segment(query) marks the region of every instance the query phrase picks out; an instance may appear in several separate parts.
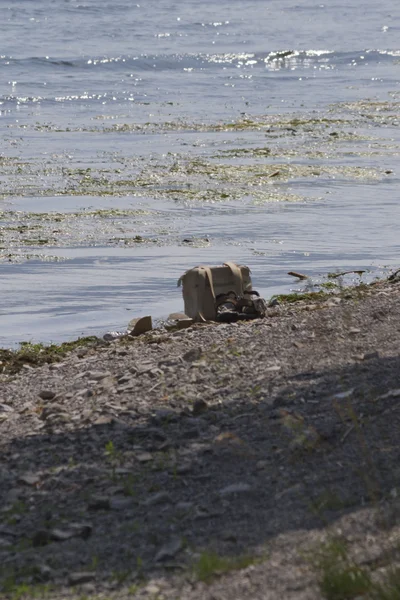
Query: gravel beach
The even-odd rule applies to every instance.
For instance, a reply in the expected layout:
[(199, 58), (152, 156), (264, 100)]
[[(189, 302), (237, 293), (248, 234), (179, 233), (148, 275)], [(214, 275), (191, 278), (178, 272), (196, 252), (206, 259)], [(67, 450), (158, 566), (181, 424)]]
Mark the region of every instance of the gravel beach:
[(376, 582), (385, 582), (398, 561), (400, 505), (399, 428), (400, 370), (400, 280), (388, 281), (271, 307), (265, 319), (234, 324), (196, 325), (181, 331), (156, 330), (139, 337), (106, 342), (99, 340), (75, 349), (61, 361), (36, 367), (26, 363), (16, 375), (2, 374), (0, 384), (0, 598), (109, 599), (139, 598), (195, 600), (288, 599), (332, 598), (326, 588), (323, 554), (334, 539), (344, 545), (346, 560)]

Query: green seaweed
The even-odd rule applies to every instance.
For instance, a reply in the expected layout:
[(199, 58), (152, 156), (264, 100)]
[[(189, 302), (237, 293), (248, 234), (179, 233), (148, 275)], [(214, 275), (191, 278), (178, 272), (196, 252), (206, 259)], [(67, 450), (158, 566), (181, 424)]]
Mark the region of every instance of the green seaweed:
[(0, 366), (2, 374), (12, 375), (20, 371), (25, 364), (35, 367), (48, 363), (60, 362), (69, 352), (79, 348), (96, 346), (102, 343), (100, 339), (94, 336), (76, 339), (78, 340), (56, 344), (45, 345), (40, 343), (25, 342), (21, 342), (18, 350), (0, 349)]

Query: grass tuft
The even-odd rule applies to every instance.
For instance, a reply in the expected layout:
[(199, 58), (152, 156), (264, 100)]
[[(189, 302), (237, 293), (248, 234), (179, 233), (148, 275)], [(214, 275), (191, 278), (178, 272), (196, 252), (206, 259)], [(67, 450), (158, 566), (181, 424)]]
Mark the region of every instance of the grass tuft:
[(257, 563), (260, 559), (257, 557), (246, 555), (235, 557), (223, 557), (214, 552), (204, 551), (194, 566), (194, 572), (197, 579), (207, 583), (216, 577), (224, 574), (233, 570), (243, 569), (253, 564)]

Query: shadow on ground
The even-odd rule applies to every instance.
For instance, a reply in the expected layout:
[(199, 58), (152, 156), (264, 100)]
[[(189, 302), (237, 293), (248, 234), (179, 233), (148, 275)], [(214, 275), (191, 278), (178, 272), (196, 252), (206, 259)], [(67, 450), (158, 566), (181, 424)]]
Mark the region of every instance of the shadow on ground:
[(255, 387), (238, 403), (226, 401), (218, 408), (198, 407), (198, 415), (180, 414), (163, 408), (144, 416), (139, 423), (123, 412), (111, 422), (64, 433), (60, 424), (51, 432), (13, 441), (2, 456), (0, 547), (1, 582), (37, 579), (61, 585), (90, 581), (91, 576), (119, 584), (162, 573), (167, 577), (191, 568), (201, 551), (214, 552), (221, 556), (265, 555), (270, 541), (282, 533), (326, 527), (342, 516), (372, 503), (379, 505), (396, 496), (400, 483), (400, 457), (398, 435), (400, 424), (400, 357), (382, 358), (374, 354), (349, 367), (321, 372), (292, 372), (290, 379), (271, 378), (268, 390)]

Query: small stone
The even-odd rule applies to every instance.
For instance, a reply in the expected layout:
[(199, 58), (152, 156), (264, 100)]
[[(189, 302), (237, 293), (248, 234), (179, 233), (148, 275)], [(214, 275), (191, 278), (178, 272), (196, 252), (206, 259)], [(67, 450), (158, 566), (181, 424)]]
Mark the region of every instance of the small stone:
[(122, 385), (127, 383), (129, 382), (133, 382), (133, 378), (132, 374), (128, 372), (120, 376), (117, 380), (118, 385)]
[(348, 333), (354, 335), (355, 335), (361, 332), (361, 329), (357, 328), (352, 328), (348, 330)]
[(51, 533), (47, 530), (42, 529), (37, 531), (34, 535), (32, 539), (32, 544), (34, 547), (38, 547), (47, 545), (50, 541), (51, 539), (50, 534)]
[(178, 420), (178, 416), (177, 412), (171, 409), (160, 409), (158, 410), (157, 410), (152, 418), (153, 422), (158, 425), (158, 424), (162, 424), (166, 423), (175, 422)]
[(202, 355), (202, 349), (203, 348), (199, 347), (197, 348), (193, 348), (187, 352), (183, 355), (183, 359), (187, 362), (193, 362), (199, 360)]
[(57, 541), (65, 541), (74, 537), (81, 537), (86, 540), (90, 535), (92, 531), (92, 526), (88, 524), (77, 524), (73, 523), (75, 524), (70, 524), (68, 528), (62, 529), (55, 528), (50, 531), (50, 535), (52, 540)]
[(108, 425), (112, 424), (114, 420), (115, 419), (111, 416), (107, 415), (101, 415), (95, 420), (93, 424), (97, 426)]
[(159, 504), (172, 503), (173, 501), (170, 495), (165, 491), (161, 491), (150, 496), (144, 503), (145, 506), (151, 506)]
[(46, 405), (42, 411), (40, 417), (42, 420), (46, 420), (51, 416), (55, 415), (56, 413), (61, 414), (63, 413), (64, 409), (64, 407), (60, 404), (56, 403), (54, 404)]
[(106, 378), (111, 376), (111, 373), (108, 371), (89, 371), (85, 374), (90, 380), (99, 381)]
[(256, 464), (256, 468), (257, 470), (261, 470), (265, 469), (268, 465), (268, 461), (266, 460), (259, 460)]
[(135, 457), (138, 462), (143, 463), (149, 462), (153, 460), (153, 456), (148, 452), (141, 452), (143, 453), (136, 454)]
[(0, 536), (0, 549), (4, 549), (7, 548), (12, 545), (12, 542), (9, 540), (5, 538)]
[(12, 407), (7, 404), (0, 403), (0, 412), (9, 413), (7, 412), (12, 412), (15, 410)]
[(237, 539), (237, 535), (232, 531), (228, 531), (230, 530), (223, 532), (221, 536), (224, 541), (232, 542), (236, 543), (238, 538)]
[(110, 508), (117, 511), (120, 510), (124, 510), (135, 507), (134, 506), (134, 502), (132, 498), (117, 497), (110, 499)]
[(378, 358), (380, 356), (378, 351), (374, 351), (376, 352), (371, 352), (363, 354), (362, 356), (362, 360), (370, 360)]
[(163, 545), (159, 551), (156, 555), (155, 560), (156, 562), (160, 562), (174, 557), (182, 548), (182, 543), (181, 538), (177, 537), (173, 537), (170, 541)]
[(40, 482), (40, 478), (37, 474), (31, 473), (25, 473), (18, 478), (18, 483), (23, 483), (30, 486), (34, 486)]
[(194, 402), (192, 412), (195, 416), (202, 414), (208, 409), (208, 404), (205, 400), (201, 399), (198, 399)]
[(92, 498), (89, 502), (88, 506), (89, 510), (106, 510), (110, 509), (110, 498), (106, 496), (97, 496)]
[(188, 473), (192, 471), (193, 470), (193, 466), (192, 463), (188, 462), (180, 464), (176, 467), (175, 471), (177, 475), (183, 475)]
[(76, 572), (74, 573), (70, 573), (68, 577), (68, 581), (69, 585), (73, 586), (82, 584), (90, 582), (94, 580), (95, 578), (95, 573), (93, 572)]
[(253, 489), (249, 484), (240, 482), (238, 483), (232, 484), (221, 489), (219, 492), (221, 496), (227, 496), (239, 494), (248, 493), (252, 491)]
[(37, 567), (37, 571), (38, 579), (39, 577), (42, 582), (48, 581), (52, 578), (54, 573), (50, 566), (46, 564), (42, 564)]
[(153, 584), (148, 584), (144, 589), (147, 595), (151, 596), (149, 597), (156, 596), (160, 593), (160, 589), (157, 585)]
[(55, 398), (56, 394), (54, 391), (44, 389), (39, 393), (39, 397), (44, 400), (52, 400)]
[(267, 372), (276, 372), (282, 369), (280, 365), (271, 365), (273, 366), (266, 367), (265, 370)]
[(192, 510), (194, 505), (193, 502), (188, 502), (180, 501), (182, 502), (178, 502), (175, 507), (177, 511), (182, 512), (188, 512)]
[(187, 428), (184, 432), (183, 430), (182, 435), (181, 433), (183, 439), (188, 439), (188, 440), (197, 438), (200, 436), (200, 432), (198, 428), (196, 427), (189, 427), (191, 428)]
[(354, 388), (352, 388), (346, 391), (338, 393), (333, 396), (333, 399), (337, 399), (341, 400), (346, 399), (352, 396), (354, 392)]

